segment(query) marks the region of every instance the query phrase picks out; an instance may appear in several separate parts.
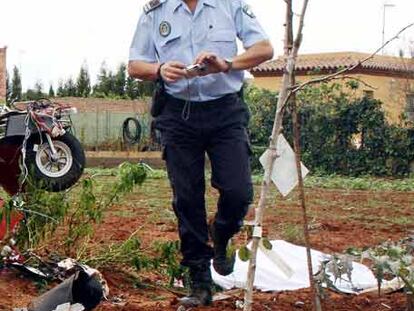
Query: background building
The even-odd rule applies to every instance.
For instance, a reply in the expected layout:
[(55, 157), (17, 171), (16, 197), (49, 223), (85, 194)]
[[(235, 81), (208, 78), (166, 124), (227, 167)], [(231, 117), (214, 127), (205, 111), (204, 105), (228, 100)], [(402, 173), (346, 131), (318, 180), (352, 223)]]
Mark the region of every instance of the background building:
[[(359, 79), (367, 84), (360, 83), (360, 88), (356, 91), (361, 95), (376, 98), (383, 102), (383, 107), (389, 121), (394, 122), (398, 122), (400, 115), (405, 112), (410, 119), (414, 121), (414, 59), (408, 58), (375, 55), (374, 57), (359, 65), (351, 72), (346, 73), (346, 77)], [(352, 52), (340, 52), (336, 53), (331, 53), (309, 54), (299, 55), (296, 64), (296, 76), (299, 83), (330, 74), (346, 67), (350, 67), (358, 63), (370, 55), (370, 54)], [(267, 62), (255, 68), (251, 72), (255, 78), (253, 82), (256, 86), (276, 91), (280, 89), (284, 67), (284, 63), (282, 58)], [(350, 80), (335, 80), (335, 82), (343, 83)]]
[(6, 96), (6, 48), (0, 48), (0, 103), (5, 102)]

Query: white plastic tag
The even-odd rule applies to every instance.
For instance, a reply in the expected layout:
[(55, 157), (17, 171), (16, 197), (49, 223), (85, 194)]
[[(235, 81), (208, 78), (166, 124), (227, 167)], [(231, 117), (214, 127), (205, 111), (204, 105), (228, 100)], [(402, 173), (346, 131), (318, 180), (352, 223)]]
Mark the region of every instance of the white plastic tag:
[(252, 236), (257, 238), (261, 238), (263, 235), (263, 230), (261, 226), (255, 226), (253, 230), (253, 232)]
[[(271, 179), (278, 189), (283, 196), (287, 196), (296, 186), (298, 184), (298, 180), (295, 154), (293, 150), (282, 134), (281, 133), (278, 140), (277, 149), (277, 154), (279, 155), (275, 160), (272, 171), (271, 175)], [(260, 162), (264, 168), (266, 167), (271, 155), (268, 149), (260, 158)], [(301, 163), (302, 177), (304, 179), (310, 171)]]

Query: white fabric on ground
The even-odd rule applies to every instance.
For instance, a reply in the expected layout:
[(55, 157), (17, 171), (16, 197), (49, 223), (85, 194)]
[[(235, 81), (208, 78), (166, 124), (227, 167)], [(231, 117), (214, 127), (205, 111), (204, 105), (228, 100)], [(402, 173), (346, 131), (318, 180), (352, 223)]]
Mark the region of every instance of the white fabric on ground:
[[(258, 250), (256, 275), (254, 285), (258, 289), (265, 291), (274, 291), (295, 290), (309, 287), (309, 282), (306, 252), (306, 248), (294, 245), (285, 241), (279, 240), (271, 241), (273, 247), (271, 252), (276, 252), (279, 259), (284, 261), (291, 268), (292, 274), (286, 273), (286, 269), (280, 269), (275, 262), (260, 249)], [(341, 291), (347, 293), (357, 293), (362, 290), (377, 286), (377, 281), (371, 270), (363, 264), (353, 262), (352, 280), (353, 288), (351, 284), (347, 279), (346, 275), (342, 276), (343, 280), (337, 280), (335, 286)], [(238, 288), (245, 288), (248, 268), (248, 262), (243, 262), (237, 257), (234, 272), (228, 276), (222, 276), (216, 273), (212, 267), (213, 280), (217, 284), (225, 289)], [(331, 256), (318, 251), (312, 250), (313, 270), (315, 274), (319, 269), (321, 261)], [(330, 278), (334, 281), (333, 277)]]

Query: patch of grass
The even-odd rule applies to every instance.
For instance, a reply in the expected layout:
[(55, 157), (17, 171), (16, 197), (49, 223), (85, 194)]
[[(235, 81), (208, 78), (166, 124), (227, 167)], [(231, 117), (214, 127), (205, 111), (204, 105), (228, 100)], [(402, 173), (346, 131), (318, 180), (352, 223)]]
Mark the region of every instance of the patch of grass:
[[(366, 177), (351, 177), (335, 175), (325, 176), (317, 176), (311, 175), (306, 177), (305, 182), (305, 187), (314, 188), (339, 189), (354, 190), (393, 191), (403, 191), (405, 192), (414, 191), (414, 178), (393, 179), (389, 178), (380, 178), (368, 176)], [(253, 182), (256, 184), (261, 184), (264, 175), (253, 175)]]
[(149, 208), (151, 214), (148, 218), (150, 222), (155, 223), (162, 221), (170, 223), (175, 223), (176, 219), (175, 215), (170, 203), (167, 204), (159, 207), (150, 205)]
[(166, 170), (156, 169), (158, 170), (152, 170), (149, 174), (148, 178), (153, 179), (167, 179), (168, 177), (168, 175)]
[(391, 220), (394, 224), (406, 226), (409, 225), (413, 225), (414, 221), (414, 217), (404, 216), (399, 216), (401, 217), (396, 217), (391, 219)]
[[(352, 190), (395, 191), (403, 191), (405, 192), (414, 191), (414, 177), (397, 179), (398, 178), (381, 178), (368, 176), (364, 177), (352, 177), (336, 175), (322, 176), (310, 175), (305, 178), (305, 186), (311, 188), (341, 189)], [(115, 176), (117, 169), (115, 168), (106, 169), (102, 168), (89, 168), (84, 171), (91, 175)], [(148, 173), (148, 179), (157, 180), (163, 179), (168, 180), (168, 175), (165, 169), (155, 169)], [(254, 174), (252, 177), (254, 184), (260, 185), (263, 179), (263, 174)], [(209, 179), (209, 173), (207, 173), (207, 179)]]
[[(98, 176), (116, 176), (117, 170), (119, 169), (115, 168), (103, 168), (96, 167), (92, 168), (86, 168), (85, 171), (86, 174)], [(147, 178), (150, 179), (167, 179), (168, 177), (167, 171), (162, 169), (153, 169), (148, 172), (148, 174)]]
[(123, 218), (132, 218), (136, 216), (136, 213), (132, 210), (117, 210), (112, 212), (112, 215), (115, 216)]
[(304, 236), (303, 229), (301, 225), (293, 224), (286, 224), (283, 228), (281, 233), (281, 237), (285, 240), (292, 243), (297, 244), (303, 244), (304, 242)]
[(403, 191), (405, 192), (414, 191), (414, 178), (396, 179), (390, 179), (371, 177), (349, 177), (334, 175), (330, 176), (308, 176), (305, 180), (305, 186), (312, 188), (344, 189), (351, 190), (361, 190), (384, 191)]

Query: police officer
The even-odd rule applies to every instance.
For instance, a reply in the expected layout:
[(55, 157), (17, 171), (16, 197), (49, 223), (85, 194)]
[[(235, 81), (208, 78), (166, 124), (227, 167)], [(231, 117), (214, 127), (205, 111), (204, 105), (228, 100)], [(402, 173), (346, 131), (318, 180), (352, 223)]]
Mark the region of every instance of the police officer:
[[(244, 76), (243, 70), (259, 65), (273, 56), (273, 49), (250, 7), (242, 0), (153, 0), (144, 6), (144, 12), (139, 20), (130, 50), (129, 74), (133, 77), (148, 80), (161, 79), (165, 85), (166, 105), (156, 120), (156, 127), (160, 130), (164, 156), (173, 192), (173, 208), (178, 220), (183, 266), (189, 267), (191, 282), (191, 294), (181, 301), (187, 306), (208, 305), (212, 303), (210, 261), (213, 257), (213, 266), (218, 274), (227, 275), (233, 271), (234, 256), (226, 257), (226, 247), (231, 237), (239, 231), (253, 195), (249, 158), (249, 148), (246, 130), (249, 114), (241, 96), (241, 92)], [(220, 194), (216, 214), (211, 226), (207, 226), (205, 203), (205, 156), (207, 152), (211, 165), (211, 184)], [(237, 37), (243, 44), (245, 52), (237, 55)], [(213, 248), (208, 245), (209, 231), (213, 242)], [(188, 69), (188, 65), (201, 65), (195, 70)]]

